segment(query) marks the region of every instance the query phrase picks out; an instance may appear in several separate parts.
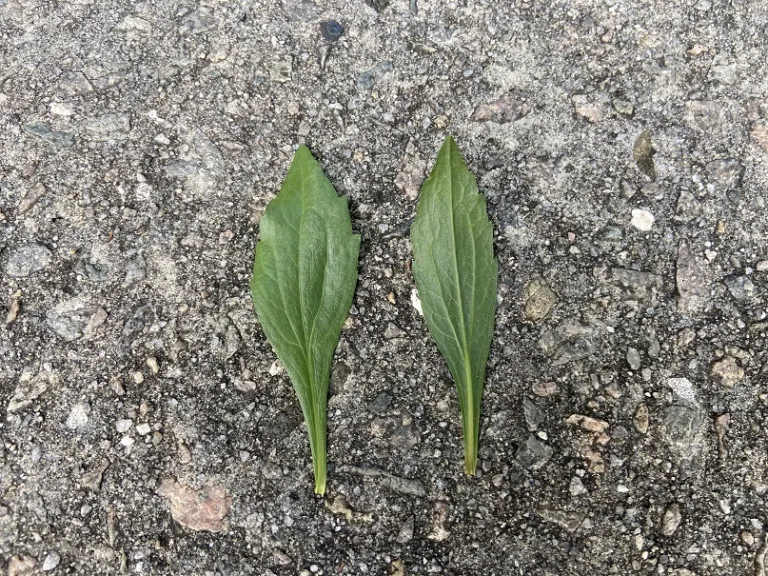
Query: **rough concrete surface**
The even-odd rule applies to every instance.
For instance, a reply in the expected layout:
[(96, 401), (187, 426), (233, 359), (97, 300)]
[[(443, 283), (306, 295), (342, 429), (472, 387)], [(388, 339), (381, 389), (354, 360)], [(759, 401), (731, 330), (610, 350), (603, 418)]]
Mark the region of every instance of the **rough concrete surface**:
[[(768, 3), (757, 1), (579, 1), (333, 0), (195, 1), (0, 0), (0, 409), (0, 568), (8, 573), (228, 575), (349, 574), (765, 576), (767, 512), (768, 158)], [(277, 189), (299, 142), (308, 143), (339, 192), (349, 197), (354, 227), (363, 237), (357, 294), (334, 361), (329, 408), (329, 492), (324, 500), (313, 495), (308, 443), (293, 391), (256, 323), (247, 286), (260, 213)], [(457, 399), (448, 373), (415, 307), (408, 232), (420, 185), (444, 137), (454, 134), (488, 201), (500, 266), (497, 325), (486, 379), (478, 477), (464, 477)]]

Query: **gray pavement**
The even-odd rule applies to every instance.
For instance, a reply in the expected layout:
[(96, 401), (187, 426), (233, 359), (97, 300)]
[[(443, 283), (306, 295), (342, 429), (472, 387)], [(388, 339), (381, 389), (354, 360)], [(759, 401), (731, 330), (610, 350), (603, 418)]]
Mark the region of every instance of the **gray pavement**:
[[(172, 2), (0, 0), (0, 437), (0, 568), (11, 574), (275, 575), (345, 574), (765, 576), (768, 418), (768, 147), (767, 2), (759, 1), (592, 2), (319, 0)], [(256, 323), (247, 286), (260, 217), (301, 141), (309, 145), (339, 192), (349, 197), (354, 227), (362, 236), (358, 291), (334, 361), (329, 406), (329, 488), (325, 500), (313, 495), (309, 448), (292, 388)], [(487, 198), (500, 268), (497, 320), (484, 397), (478, 478), (464, 477), (458, 406), (450, 376), (416, 308), (408, 231), (420, 186), (445, 135), (454, 135)]]

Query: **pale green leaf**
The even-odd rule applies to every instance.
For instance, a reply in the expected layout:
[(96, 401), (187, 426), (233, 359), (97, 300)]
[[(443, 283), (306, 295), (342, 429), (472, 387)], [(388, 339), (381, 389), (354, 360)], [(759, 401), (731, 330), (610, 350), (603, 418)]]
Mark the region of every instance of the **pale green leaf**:
[(315, 476), (315, 492), (324, 494), (326, 481), (326, 417), (328, 386), (332, 358), (338, 343), (342, 326), (349, 312), (356, 283), (360, 236), (353, 234), (346, 199), (338, 195), (307, 147), (303, 145), (298, 149), (278, 195), (269, 204), (260, 222), (260, 239), (256, 247), (251, 287), (254, 304), (262, 328), (293, 383), (307, 424)]
[(484, 378), (494, 326), (498, 264), (493, 255), (493, 230), (486, 211), (485, 198), (478, 191), (474, 176), (468, 169), (454, 140), (449, 135), (442, 146), (430, 176), (422, 186), (415, 220), (411, 230), (414, 259), (413, 272), (427, 326), (448, 366), (456, 384), (462, 416), (466, 473), (473, 475), (476, 468), (480, 410)]

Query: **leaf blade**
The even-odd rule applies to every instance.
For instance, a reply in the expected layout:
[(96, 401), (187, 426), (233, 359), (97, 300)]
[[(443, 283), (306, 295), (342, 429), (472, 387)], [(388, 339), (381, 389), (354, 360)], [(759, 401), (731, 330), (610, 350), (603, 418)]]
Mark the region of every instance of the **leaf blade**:
[(360, 236), (353, 234), (346, 199), (338, 195), (307, 147), (301, 144), (296, 153), (278, 194), (269, 204), (260, 222), (260, 239), (256, 247), (251, 285), (252, 295), (257, 315), (269, 342), (286, 369), (298, 397), (308, 430), (317, 494), (324, 494), (326, 479), (326, 417), (328, 385), (332, 358), (340, 336), (341, 329), (350, 309), (356, 283)]
[(484, 197), (479, 193), (474, 177), (466, 165), (454, 140), (449, 135), (442, 146), (429, 178), (423, 184), (411, 233), (413, 249), (413, 272), (422, 305), (425, 321), (455, 381), (461, 410), (465, 450), (465, 471), (474, 475), (476, 466), (480, 408), (485, 371), (493, 332), (498, 264), (493, 256), (492, 225), (487, 215)]

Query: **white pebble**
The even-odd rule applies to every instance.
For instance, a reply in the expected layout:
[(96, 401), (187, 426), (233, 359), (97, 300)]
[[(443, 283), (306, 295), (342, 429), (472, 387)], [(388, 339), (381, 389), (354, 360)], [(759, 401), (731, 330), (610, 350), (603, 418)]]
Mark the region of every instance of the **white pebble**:
[(43, 562), (42, 569), (45, 572), (54, 570), (59, 564), (61, 559), (59, 554), (54, 551), (50, 551), (46, 556)]
[(422, 304), (417, 291), (414, 287), (411, 292), (411, 301), (412, 305), (419, 315), (423, 316)]
[(285, 371), (282, 365), (279, 360), (275, 360), (270, 367), (269, 372), (270, 376), (276, 376), (281, 374)]
[(633, 209), (631, 223), (636, 229), (643, 231), (650, 231), (654, 223), (655, 219), (652, 213), (643, 209)]
[(89, 418), (90, 406), (86, 403), (77, 403), (72, 409), (66, 421), (66, 426), (71, 429), (78, 429), (83, 427), (88, 424)]
[(143, 436), (151, 432), (151, 426), (147, 423), (143, 423), (136, 426), (136, 430), (138, 434)]
[(696, 404), (697, 403), (695, 390), (690, 380), (681, 377), (679, 378), (668, 378), (667, 383), (668, 385), (678, 397), (692, 404)]
[(116, 430), (120, 433), (125, 433), (131, 428), (133, 424), (132, 420), (128, 419), (120, 419), (115, 422)]
[(53, 102), (50, 106), (51, 113), (61, 116), (69, 116), (73, 114), (73, 110), (71, 106), (65, 103)]
[(571, 479), (569, 489), (570, 493), (574, 496), (585, 494), (587, 491), (580, 478), (575, 476)]
[(157, 374), (159, 371), (159, 365), (158, 361), (155, 357), (151, 356), (146, 359), (146, 364), (150, 369), (153, 374)]

